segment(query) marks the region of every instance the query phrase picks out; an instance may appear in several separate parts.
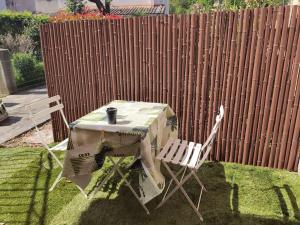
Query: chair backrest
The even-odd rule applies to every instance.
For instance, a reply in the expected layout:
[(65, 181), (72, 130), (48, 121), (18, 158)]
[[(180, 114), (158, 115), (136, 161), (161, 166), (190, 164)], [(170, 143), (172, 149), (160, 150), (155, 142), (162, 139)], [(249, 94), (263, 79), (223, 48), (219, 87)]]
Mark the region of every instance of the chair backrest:
[(206, 141), (202, 146), (200, 152), (196, 166), (196, 169), (198, 169), (203, 163), (207, 158), (212, 148), (212, 146), (219, 128), (222, 120), (224, 116), (224, 108), (221, 104), (219, 111), (219, 113), (216, 118), (216, 122), (212, 129), (210, 134)]
[[(64, 106), (60, 101), (61, 97), (58, 95), (55, 96), (51, 97), (41, 100), (33, 102), (25, 107), (29, 114), (29, 117), (33, 123), (41, 139), (42, 144), (48, 149), (49, 147), (46, 143), (45, 139), (38, 128), (38, 121), (44, 117), (58, 111), (62, 117), (65, 124), (69, 130), (69, 126), (66, 118), (63, 111)], [(48, 105), (50, 106), (45, 109), (43, 109), (37, 112), (33, 112), (37, 108), (42, 106), (40, 105)], [(57, 103), (52, 106), (49, 105), (52, 103)]]

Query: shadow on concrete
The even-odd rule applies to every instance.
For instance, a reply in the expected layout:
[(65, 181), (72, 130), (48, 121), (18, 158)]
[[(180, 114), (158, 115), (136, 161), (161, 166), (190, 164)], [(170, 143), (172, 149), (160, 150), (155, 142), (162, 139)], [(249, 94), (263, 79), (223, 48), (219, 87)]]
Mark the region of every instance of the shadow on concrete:
[(12, 107), (20, 104), (21, 103), (11, 103), (5, 102), (4, 105), (6, 108)]
[(7, 119), (1, 122), (0, 123), (0, 127), (3, 126), (9, 126), (18, 122), (22, 119), (22, 117), (14, 116), (9, 116)]
[(45, 89), (31, 89), (29, 90), (28, 90), (17, 93), (19, 95), (25, 95), (32, 94), (30, 95), (35, 94), (47, 94), (47, 90)]

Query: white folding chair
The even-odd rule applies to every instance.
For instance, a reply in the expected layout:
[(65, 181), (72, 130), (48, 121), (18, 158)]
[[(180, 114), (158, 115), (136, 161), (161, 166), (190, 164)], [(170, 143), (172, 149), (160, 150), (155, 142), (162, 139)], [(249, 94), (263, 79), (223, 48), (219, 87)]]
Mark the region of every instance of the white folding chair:
[[(202, 194), (203, 190), (207, 191), (197, 175), (197, 171), (207, 158), (209, 154), (211, 149), (222, 119), (224, 115), (224, 110), (222, 105), (220, 108), (220, 112), (216, 119), (216, 123), (212, 129), (211, 133), (205, 143), (202, 146), (201, 144), (192, 142), (188, 143), (187, 141), (176, 139), (169, 139), (167, 143), (160, 153), (158, 154), (157, 159), (162, 161), (162, 163), (165, 167), (172, 178), (170, 182), (162, 200), (157, 207), (158, 208), (162, 206), (179, 188), (201, 221), (203, 221), (202, 215), (200, 214), (199, 209)], [(183, 186), (191, 177), (194, 177), (201, 189), (197, 205), (193, 203), (193, 202), (184, 189)], [(168, 165), (168, 162), (182, 167), (175, 175)], [(167, 195), (170, 187), (173, 181), (175, 181), (175, 188)], [(182, 173), (180, 180), (176, 178)], [(187, 170), (190, 172), (185, 176)]]
[(112, 162), (113, 166), (107, 174), (105, 178), (102, 180), (100, 184), (98, 184), (90, 198), (93, 198), (98, 191), (99, 191), (112, 175), (116, 172), (121, 176), (125, 183), (131, 191), (136, 199), (137, 199), (140, 204), (149, 216), (150, 213), (148, 209), (139, 197), (138, 195), (124, 174), (121, 170), (119, 166), (124, 161), (125, 157), (117, 157), (119, 158), (117, 162), (115, 162), (112, 156), (108, 155), (108, 159)]
[[(26, 109), (29, 113), (29, 118), (32, 122), (37, 132), (39, 139), (40, 142), (47, 150), (60, 167), (63, 168), (63, 164), (62, 163), (54, 153), (54, 151), (63, 151), (67, 150), (68, 140), (69, 139), (66, 139), (53, 147), (49, 147), (47, 143), (45, 135), (39, 130), (38, 125), (40, 124), (39, 121), (46, 116), (58, 111), (62, 117), (65, 124), (68, 129), (69, 129), (69, 125), (64, 114), (63, 110), (64, 106), (60, 101), (60, 97), (61, 96), (58, 95), (38, 101), (36, 101), (26, 106)], [(58, 176), (49, 190), (51, 192), (55, 187), (62, 179), (62, 171), (61, 171)], [(87, 199), (87, 196), (83, 189), (77, 185), (76, 186)], [(36, 112), (36, 108), (37, 109), (41, 108), (41, 106), (47, 106), (46, 108), (41, 110), (41, 111)], [(52, 103), (56, 104), (53, 106), (48, 106)]]

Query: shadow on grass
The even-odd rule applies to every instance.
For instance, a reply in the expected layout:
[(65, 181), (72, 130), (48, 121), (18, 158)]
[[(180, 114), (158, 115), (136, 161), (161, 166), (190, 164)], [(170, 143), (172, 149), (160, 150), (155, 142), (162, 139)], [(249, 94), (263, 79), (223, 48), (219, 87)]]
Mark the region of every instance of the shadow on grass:
[[(230, 184), (226, 180), (223, 164), (211, 162), (204, 164), (203, 168), (199, 171), (199, 176), (208, 190), (208, 193), (203, 193), (203, 197), (201, 201), (200, 210), (204, 218), (204, 223), (200, 222), (181, 192), (177, 192), (165, 205), (158, 209), (155, 209), (160, 200), (160, 196), (146, 205), (150, 209), (151, 215), (147, 216), (128, 188), (123, 184), (117, 190), (116, 179), (121, 177), (112, 177), (113, 186), (107, 187), (102, 190), (104, 192), (108, 191), (110, 197), (112, 192), (116, 192), (116, 197), (111, 199), (105, 198), (94, 199), (89, 206), (81, 215), (78, 224), (81, 225), (100, 225), (104, 224), (125, 225), (138, 224), (161, 225), (189, 225), (198, 224), (217, 225), (227, 224), (236, 225), (240, 224), (271, 225), (295, 225), (299, 223), (288, 221), (286, 204), (280, 203), (282, 211), (285, 215), (283, 219), (270, 219), (253, 215), (246, 215), (240, 214), (239, 207), (239, 187), (236, 183)], [(197, 201), (199, 192), (198, 184), (191, 180), (184, 186), (193, 201)], [(293, 207), (295, 212), (300, 212), (295, 198), (290, 190), (290, 199), (295, 202)], [(129, 178), (134, 181), (133, 186), (137, 187), (137, 173), (130, 173)], [(273, 187), (276, 193), (280, 202), (283, 198), (278, 187)], [(288, 193), (288, 187), (285, 188)], [(111, 184), (109, 179), (108, 184)]]
[[(2, 155), (0, 162), (10, 162), (1, 166), (1, 177), (4, 178), (0, 180), (0, 222), (7, 224), (18, 225), (16, 224), (29, 225), (35, 224), (42, 225), (46, 225), (50, 215), (48, 214), (55, 214), (64, 206), (56, 203), (62, 196), (62, 190), (59, 190), (50, 197), (49, 189), (58, 171), (53, 170), (54, 167), (52, 159), (46, 152), (47, 156), (45, 158), (45, 152), (40, 152), (40, 154), (31, 154), (17, 153), (14, 155), (9, 153), (9, 157)], [(65, 188), (65, 202), (71, 201), (78, 191), (74, 188)], [(20, 157), (22, 157), (27, 160), (30, 158), (34, 160), (27, 164), (19, 161)], [(12, 170), (13, 166), (13, 162), (15, 162), (16, 166), (21, 168), (16, 171)], [(49, 167), (49, 169), (45, 169), (43, 165), (46, 160)], [(51, 205), (49, 208), (49, 201), (51, 201)], [(52, 205), (56, 206), (54, 209)]]
[(287, 193), (294, 211), (294, 216), (296, 220), (300, 221), (300, 213), (299, 206), (298, 206), (296, 198), (291, 189), (289, 186), (289, 185), (286, 184), (282, 186), (284, 187), (284, 188)]

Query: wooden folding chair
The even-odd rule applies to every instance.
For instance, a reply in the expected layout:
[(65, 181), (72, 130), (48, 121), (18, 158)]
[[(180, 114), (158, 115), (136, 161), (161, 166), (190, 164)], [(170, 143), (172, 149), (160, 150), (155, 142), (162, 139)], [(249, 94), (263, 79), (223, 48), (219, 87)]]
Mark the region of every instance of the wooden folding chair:
[[(202, 146), (201, 144), (192, 142), (188, 143), (187, 141), (176, 139), (169, 139), (167, 143), (160, 153), (158, 154), (157, 159), (162, 161), (162, 163), (165, 167), (172, 178), (170, 182), (162, 200), (157, 208), (161, 207), (179, 188), (201, 221), (203, 221), (203, 218), (199, 211), (200, 202), (203, 190), (207, 191), (197, 175), (197, 172), (200, 167), (207, 158), (212, 148), (213, 142), (216, 136), (218, 130), (220, 126), (221, 121), (224, 115), (224, 110), (222, 105), (220, 108), (220, 112), (216, 119), (216, 123), (212, 129), (211, 133), (205, 143)], [(193, 202), (184, 189), (183, 186), (191, 177), (195, 178), (201, 189), (197, 205), (193, 203)], [(175, 175), (168, 165), (169, 162), (176, 165), (180, 165), (182, 167)], [(174, 180), (176, 187), (167, 195), (170, 187)], [(182, 174), (179, 181), (177, 177)], [(187, 170), (190, 172), (185, 176)]]
[[(36, 130), (39, 138), (40, 143), (44, 146), (53, 158), (61, 168), (63, 168), (63, 164), (62, 163), (57, 157), (54, 153), (54, 151), (63, 151), (67, 150), (68, 140), (69, 139), (66, 139), (53, 147), (49, 147), (47, 143), (45, 135), (39, 130), (38, 125), (40, 120), (46, 116), (58, 111), (62, 117), (63, 120), (67, 128), (69, 129), (69, 125), (64, 114), (63, 110), (64, 106), (60, 101), (60, 96), (58, 95), (56, 96), (55, 96), (38, 101), (36, 101), (26, 106), (26, 109), (29, 113), (29, 118), (32, 122), (35, 127)], [(61, 171), (58, 176), (49, 190), (51, 192), (55, 187), (62, 179), (62, 171)], [(55, 105), (42, 110), (38, 112), (35, 112), (35, 108), (36, 109), (44, 105), (48, 105), (52, 103), (56, 104)], [(83, 189), (77, 185), (76, 184), (77, 187), (83, 195), (87, 198), (87, 196)]]
[(106, 176), (101, 182), (102, 183), (98, 184), (90, 198), (93, 198), (98, 191), (99, 191), (112, 175), (116, 172), (121, 176), (125, 183), (131, 191), (136, 199), (137, 199), (140, 204), (149, 216), (150, 213), (148, 209), (139, 197), (138, 195), (124, 174), (121, 170), (119, 166), (124, 161), (125, 157), (117, 157), (119, 158), (117, 162), (114, 161), (113, 157), (109, 156), (107, 156), (110, 161), (112, 162), (113, 166)]

